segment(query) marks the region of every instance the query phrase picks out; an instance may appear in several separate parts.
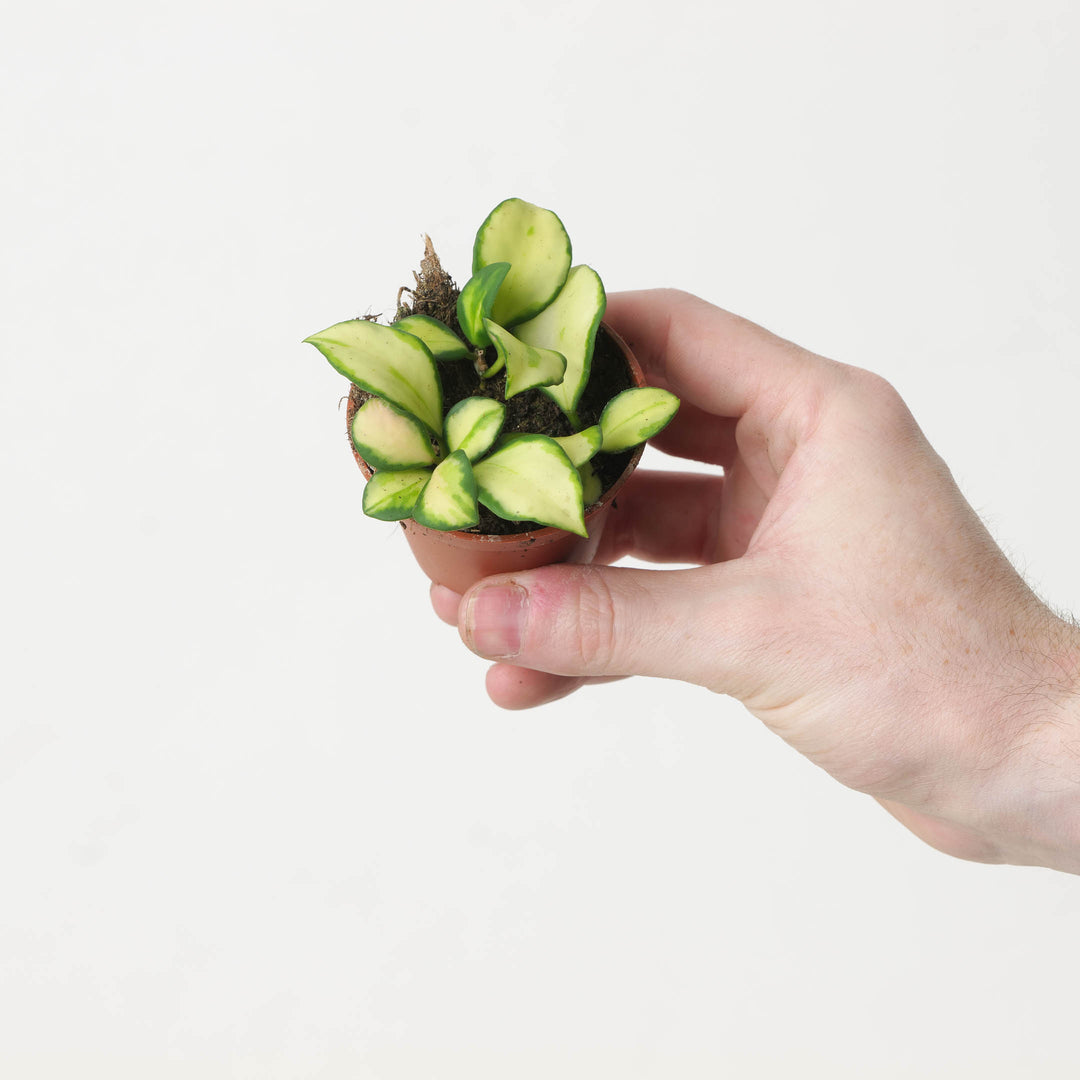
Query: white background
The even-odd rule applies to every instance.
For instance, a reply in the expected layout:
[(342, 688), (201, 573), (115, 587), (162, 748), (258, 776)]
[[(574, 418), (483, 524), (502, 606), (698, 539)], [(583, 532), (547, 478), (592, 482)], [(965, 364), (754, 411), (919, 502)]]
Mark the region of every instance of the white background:
[(1033, 584), (1059, 607), (1080, 611), (1075, 471), (1080, 342), (1079, 8), (1073, 0), (592, 3), (138, 3), (95, 3), (40, 2), (7, 12), (0, 41), (0, 432), (3, 571), (0, 599), (0, 1075), (16, 1078), (773, 1078), (1075, 1078), (1079, 1069), (1080, 880), (1048, 871), (960, 864), (921, 845), (867, 799), (840, 787), (765, 732), (737, 705), (696, 688), (643, 679), (591, 690), (533, 713), (500, 713), (482, 694), (483, 667), (436, 618), (397, 529), (362, 517), (360, 477), (343, 441), (342, 380), (301, 338), (345, 317), (389, 310), (430, 232), (449, 270), (464, 279), (476, 225), (509, 194), (553, 207), (610, 289), (681, 285), (823, 353), (882, 372), (898, 386), (972, 501)]

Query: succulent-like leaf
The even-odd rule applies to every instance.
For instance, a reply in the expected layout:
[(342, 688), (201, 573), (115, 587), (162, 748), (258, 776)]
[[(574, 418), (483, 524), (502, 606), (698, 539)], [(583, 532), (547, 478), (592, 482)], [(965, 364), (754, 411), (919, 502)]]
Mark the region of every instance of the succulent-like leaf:
[(584, 462), (578, 469), (582, 484), (584, 505), (587, 507), (600, 500), (603, 493), (601, 481), (591, 462)]
[(417, 499), (431, 477), (431, 470), (378, 470), (369, 480), (364, 489), (362, 507), (366, 515), (382, 520), (397, 521), (411, 516)]
[(482, 349), (491, 343), (484, 325), (484, 320), (490, 317), (496, 296), (511, 267), (508, 262), (494, 262), (477, 270), (460, 292), (457, 303), (458, 320), (462, 330), (472, 343)]
[(420, 524), (430, 528), (445, 531), (469, 528), (477, 524), (479, 519), (477, 503), (477, 485), (468, 457), (461, 449), (449, 455), (437, 466), (413, 507), (412, 517)]
[(515, 327), (514, 333), (520, 340), (535, 347), (558, 351), (567, 359), (567, 367), (562, 383), (548, 387), (544, 390), (576, 424), (576, 408), (589, 378), (597, 331), (606, 307), (605, 289), (597, 273), (588, 265), (579, 265), (571, 269), (561, 290), (549, 306), (532, 319)]
[(567, 454), (574, 466), (578, 467), (587, 462), (599, 451), (602, 439), (599, 425), (594, 425), (575, 434), (554, 439)]
[(520, 341), (511, 333), (490, 319), (485, 319), (484, 325), (496, 349), (499, 361), (506, 365), (506, 382), (505, 395), (507, 399), (528, 389), (540, 386), (549, 386), (560, 381), (566, 369), (566, 359), (557, 351), (535, 348)]
[(420, 339), (399, 329), (380, 325), (372, 321), (358, 319), (340, 323), (304, 340), (316, 347), (338, 371), (365, 390), (384, 398), (419, 420), (436, 435), (442, 434), (442, 400), (440, 380), (432, 354)]
[(627, 389), (610, 400), (601, 415), (602, 451), (606, 453), (615, 453), (631, 448), (652, 437), (665, 427), (677, 412), (680, 402), (675, 395), (663, 389), (652, 387)]
[(437, 361), (464, 359), (472, 355), (470, 348), (447, 327), (437, 320), (425, 315), (418, 314), (405, 317), (392, 324), (396, 328), (411, 334), (423, 341)]
[(562, 528), (586, 537), (580, 476), (561, 447), (550, 438), (539, 435), (524, 435), (515, 438), (473, 466), (480, 502), (505, 519), (515, 521), (533, 521)]
[(536, 315), (552, 301), (562, 287), (571, 264), (571, 246), (569, 238), (560, 220), (553, 212), (512, 197), (502, 202), (491, 212), (478, 231), (474, 244), (473, 274), (494, 263), (509, 262), (510, 270), (497, 295), (491, 317), (500, 326), (511, 327)]
[(364, 459), (377, 470), (421, 468), (433, 464), (438, 456), (424, 427), (411, 416), (380, 398), (374, 397), (365, 402), (355, 413), (350, 428), (353, 444)]
[(505, 407), (501, 402), (485, 397), (469, 397), (455, 404), (447, 414), (445, 420), (446, 440), (450, 451), (463, 450), (471, 461), (475, 461), (487, 452), (501, 431), (505, 415)]

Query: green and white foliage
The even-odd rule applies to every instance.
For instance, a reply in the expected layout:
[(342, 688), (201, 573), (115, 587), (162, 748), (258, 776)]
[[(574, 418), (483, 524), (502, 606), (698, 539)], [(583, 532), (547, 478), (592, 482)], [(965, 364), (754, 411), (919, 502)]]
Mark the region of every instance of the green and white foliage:
[(496, 296), (510, 269), (510, 263), (500, 262), (481, 267), (466, 284), (459, 295), (457, 303), (457, 317), (463, 333), (477, 348), (483, 348), (492, 343), (484, 324), (491, 315)]
[(599, 501), (603, 493), (601, 482), (591, 462), (584, 462), (578, 468), (579, 474), (582, 485), (584, 505), (587, 507)]
[(668, 391), (654, 387), (631, 388), (615, 396), (606, 406), (600, 418), (600, 426), (602, 437), (601, 450), (606, 453), (615, 453), (627, 450), (654, 436), (668, 424), (678, 410), (679, 399)]
[(474, 466), (479, 501), (499, 516), (512, 521), (534, 521), (562, 528), (586, 537), (581, 481), (578, 472), (562, 449), (553, 439), (542, 435), (523, 435), (514, 438)]
[(499, 204), (480, 227), (474, 245), (473, 274), (495, 263), (510, 263), (510, 269), (495, 301), (490, 317), (500, 326), (509, 327), (533, 317), (554, 300), (565, 282), (571, 263), (571, 242), (561, 222), (553, 212), (512, 197)]
[(536, 348), (521, 341), (513, 334), (487, 318), (485, 328), (497, 352), (497, 361), (485, 374), (489, 376), (506, 367), (506, 383), (505, 394), (508, 399), (526, 390), (538, 387), (548, 387), (561, 380), (566, 369), (566, 359), (559, 353), (552, 350)]
[(446, 440), (450, 451), (463, 450), (472, 462), (488, 452), (500, 433), (504, 422), (505, 408), (500, 402), (484, 397), (471, 397), (458, 402), (447, 414), (445, 421)]
[[(409, 517), (430, 528), (453, 531), (477, 526), (480, 503), (505, 520), (538, 522), (586, 536), (584, 509), (602, 497), (595, 456), (624, 452), (660, 431), (676, 412), (679, 401), (669, 392), (653, 388), (630, 389), (615, 396), (604, 408), (599, 423), (556, 440), (540, 433), (503, 433), (507, 408), (491, 396), (499, 385), (506, 400), (537, 389), (554, 400), (576, 430), (583, 394), (591, 376), (596, 337), (606, 305), (604, 286), (592, 267), (571, 265), (571, 244), (556, 214), (519, 199), (507, 199), (490, 213), (475, 237), (471, 278), (457, 296), (456, 311), (459, 332), (425, 315), (409, 315), (388, 327), (363, 319), (339, 323), (309, 338), (336, 369), (373, 396), (355, 412), (350, 431), (354, 446), (375, 472), (364, 491), (363, 508), (371, 516), (392, 522)], [(438, 362), (470, 362), (475, 372), (476, 393), (445, 410)], [(505, 371), (504, 383), (484, 382)]]
[(361, 456), (375, 469), (411, 469), (429, 466), (436, 461), (437, 454), (425, 429), (413, 417), (380, 398), (372, 397), (355, 412), (350, 428), (352, 441)]
[(416, 502), (432, 475), (429, 470), (412, 469), (397, 471), (377, 471), (365, 485), (362, 507), (367, 515), (381, 520), (396, 521), (411, 517)]
[(477, 484), (468, 458), (464, 451), (458, 450), (451, 454), (437, 466), (417, 499), (412, 515), (415, 521), (427, 527), (443, 531), (467, 529), (477, 524), (479, 519), (477, 504)]
[(606, 305), (606, 294), (600, 278), (590, 266), (580, 265), (570, 270), (563, 287), (551, 304), (533, 318), (515, 328), (515, 335), (527, 345), (559, 352), (566, 360), (565, 375), (559, 383), (545, 385), (544, 390), (560, 407), (573, 424), (577, 422), (576, 409), (589, 377), (596, 336)]
[(416, 418), (437, 436), (442, 434), (442, 400), (441, 385), (434, 359), (428, 347), (418, 338), (397, 328), (382, 326), (372, 321), (357, 319), (337, 324), (304, 340), (318, 348), (334, 367), (356, 385), (388, 401)]
[(447, 327), (435, 319), (424, 315), (411, 315), (395, 322), (393, 327), (419, 338), (427, 347), (437, 361), (447, 361), (469, 358), (472, 354), (470, 348)]
[(570, 436), (555, 438), (554, 440), (565, 452), (575, 467), (579, 467), (591, 459), (600, 449), (602, 440), (601, 431), (599, 425), (594, 425)]

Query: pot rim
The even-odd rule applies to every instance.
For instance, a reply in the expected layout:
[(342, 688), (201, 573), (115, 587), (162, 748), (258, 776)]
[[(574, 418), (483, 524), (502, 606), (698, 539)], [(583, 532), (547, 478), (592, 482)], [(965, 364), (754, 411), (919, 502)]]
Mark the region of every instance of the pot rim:
[[(410, 519), (399, 522), (403, 528), (441, 538), (454, 546), (531, 545), (565, 535), (574, 535), (559, 527), (547, 526), (524, 532), (501, 534), (480, 533), (464, 530), (432, 530)], [(622, 473), (585, 514), (586, 524), (607, 509), (637, 467), (644, 452), (645, 443), (637, 445)], [(639, 363), (625, 340), (604, 321), (599, 324), (622, 353), (629, 369), (634, 386), (641, 387), (647, 385)], [(349, 434), (357, 406), (350, 389), (346, 413), (346, 432), (353, 455), (366, 480), (370, 480), (374, 471), (356, 449)]]

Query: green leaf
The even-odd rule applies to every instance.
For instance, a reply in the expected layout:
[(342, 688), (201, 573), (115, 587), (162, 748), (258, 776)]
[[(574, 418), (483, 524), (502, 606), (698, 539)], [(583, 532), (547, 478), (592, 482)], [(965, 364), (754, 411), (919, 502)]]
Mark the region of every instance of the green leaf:
[(586, 537), (580, 476), (563, 450), (549, 437), (538, 435), (524, 435), (514, 439), (475, 465), (474, 471), (480, 502), (505, 519), (515, 521), (532, 521), (561, 528)]
[(557, 295), (565, 280), (571, 264), (571, 246), (569, 238), (560, 220), (553, 212), (516, 198), (511, 198), (501, 203), (491, 212), (478, 231), (474, 244), (473, 274), (494, 263), (509, 262), (510, 270), (497, 295), (491, 317), (499, 326), (510, 327), (540, 313)]
[(506, 380), (505, 395), (507, 399), (528, 389), (540, 386), (548, 386), (561, 380), (566, 368), (566, 360), (560, 353), (551, 350), (534, 348), (520, 341), (512, 334), (490, 319), (484, 319), (484, 325), (497, 351), (499, 363), (506, 363)]
[(369, 479), (364, 490), (362, 507), (366, 515), (382, 520), (396, 521), (411, 517), (415, 503), (431, 476), (431, 470), (379, 470)]
[(668, 391), (653, 387), (627, 389), (609, 401), (600, 418), (602, 441), (601, 450), (606, 453), (616, 453), (633, 447), (655, 435), (666, 426), (676, 413), (680, 403), (678, 398)]
[(588, 461), (599, 451), (602, 439), (600, 429), (597, 424), (572, 435), (553, 439), (564, 450), (574, 466), (579, 467)]
[(606, 297), (603, 285), (597, 273), (586, 264), (571, 268), (564, 285), (553, 302), (534, 318), (517, 326), (514, 332), (520, 340), (535, 347), (559, 351), (567, 360), (566, 374), (561, 382), (544, 390), (571, 420), (576, 423), (576, 408), (589, 378), (597, 331), (606, 307)]
[(582, 484), (584, 504), (587, 508), (601, 499), (603, 492), (601, 481), (591, 462), (584, 462), (578, 469)]
[(432, 354), (420, 339), (396, 328), (383, 326), (372, 321), (357, 319), (337, 324), (304, 340), (319, 349), (335, 369), (364, 389), (385, 399), (418, 419), (437, 436), (442, 434), (442, 405), (441, 384)]
[(491, 344), (483, 323), (491, 314), (496, 295), (510, 269), (510, 263), (498, 262), (483, 267), (473, 275), (460, 292), (457, 303), (458, 320), (463, 332), (479, 349)]
[(413, 335), (424, 343), (437, 361), (446, 361), (469, 358), (472, 354), (470, 348), (447, 327), (439, 321), (424, 315), (411, 315), (395, 322), (393, 327)]
[(436, 452), (425, 429), (411, 416), (380, 398), (371, 398), (356, 411), (350, 426), (352, 441), (361, 456), (375, 469), (412, 469), (431, 465), (437, 458)]
[(500, 373), (503, 369), (505, 365), (505, 354), (497, 354), (497, 358), (492, 364), (480, 373), (481, 378), (486, 380), (491, 378)]
[(458, 449), (437, 466), (414, 506), (412, 516), (420, 524), (430, 528), (445, 531), (464, 529), (477, 525), (479, 518), (477, 503), (477, 484), (467, 456), (464, 451)]
[(486, 453), (500, 433), (505, 418), (505, 406), (500, 402), (486, 397), (469, 397), (457, 403), (446, 415), (445, 426), (448, 448), (452, 451), (463, 450), (471, 461), (475, 461)]

